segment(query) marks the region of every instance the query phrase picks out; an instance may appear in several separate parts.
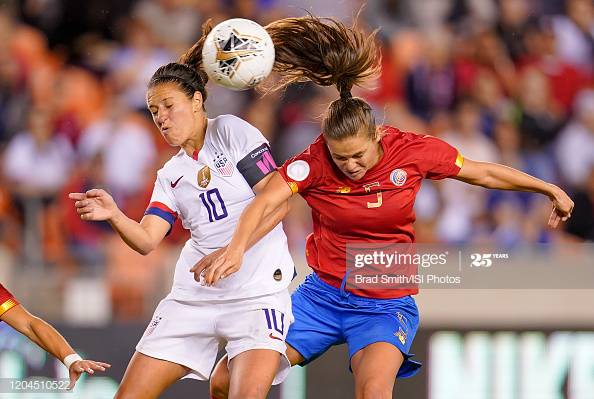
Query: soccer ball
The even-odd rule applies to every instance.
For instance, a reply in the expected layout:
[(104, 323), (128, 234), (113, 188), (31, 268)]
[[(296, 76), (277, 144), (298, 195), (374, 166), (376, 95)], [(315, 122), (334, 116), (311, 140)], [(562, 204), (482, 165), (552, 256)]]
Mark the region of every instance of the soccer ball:
[(225, 87), (235, 90), (242, 90), (253, 88), (270, 74), (274, 63), (275, 54), (272, 40), (264, 28), (256, 22), (247, 19), (233, 18), (222, 22), (215, 26), (206, 38), (202, 50), (203, 66), (210, 79)]

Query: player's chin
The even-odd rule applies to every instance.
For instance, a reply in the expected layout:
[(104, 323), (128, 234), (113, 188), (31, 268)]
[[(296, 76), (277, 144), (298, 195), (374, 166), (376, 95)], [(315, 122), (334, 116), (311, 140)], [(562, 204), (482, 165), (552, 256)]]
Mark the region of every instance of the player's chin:
[(365, 176), (366, 172), (367, 171), (363, 170), (356, 173), (353, 173), (343, 172), (348, 178), (354, 181), (356, 181), (360, 180)]
[(162, 136), (168, 145), (175, 147), (177, 147), (181, 145), (182, 143), (175, 139), (175, 137), (169, 134), (162, 134)]

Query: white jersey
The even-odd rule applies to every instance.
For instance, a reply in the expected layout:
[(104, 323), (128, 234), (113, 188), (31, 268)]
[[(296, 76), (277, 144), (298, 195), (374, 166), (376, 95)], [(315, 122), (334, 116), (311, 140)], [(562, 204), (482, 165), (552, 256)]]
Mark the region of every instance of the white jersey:
[(247, 298), (273, 293), (287, 288), (294, 275), (294, 265), (288, 250), (287, 239), (280, 223), (276, 227), (245, 253), (242, 266), (239, 271), (219, 281), (213, 286), (204, 286), (194, 280), (194, 274), (189, 271), (202, 257), (229, 243), (241, 213), (254, 197), (252, 187), (263, 178), (276, 169), (267, 141), (259, 130), (237, 117), (230, 115), (223, 115), (208, 121), (203, 147), (193, 156), (188, 155), (183, 149), (169, 160), (158, 172), (150, 204), (145, 214), (160, 216), (171, 224), (179, 217), (184, 227), (191, 231), (191, 237), (184, 246), (177, 262), (171, 296), (178, 300), (223, 300)]

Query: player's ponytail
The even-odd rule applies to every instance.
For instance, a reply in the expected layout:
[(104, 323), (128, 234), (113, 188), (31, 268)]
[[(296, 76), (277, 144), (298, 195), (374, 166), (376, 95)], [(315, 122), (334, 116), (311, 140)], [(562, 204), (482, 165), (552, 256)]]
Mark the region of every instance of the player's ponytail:
[(205, 85), (208, 81), (208, 76), (204, 70), (202, 66), (202, 51), (205, 40), (208, 34), (212, 31), (213, 27), (212, 23), (212, 19), (208, 19), (202, 26), (202, 34), (198, 41), (185, 53), (180, 57), (178, 61), (179, 63), (187, 65), (195, 70), (199, 74)]
[(275, 59), (274, 70), (280, 73), (281, 81), (273, 90), (280, 89), (291, 83), (309, 81), (324, 86), (336, 85), (341, 97), (331, 103), (322, 124), (323, 132), (327, 138), (338, 139), (353, 136), (363, 131), (375, 137), (376, 132), (375, 123), (370, 106), (360, 98), (353, 98), (350, 91), (354, 85), (359, 86), (367, 80), (377, 75), (380, 71), (381, 55), (375, 40), (375, 35), (377, 31), (367, 35), (355, 27), (348, 27), (333, 18), (319, 18), (311, 16), (281, 19), (266, 26), (275, 46)]
[(162, 66), (154, 73), (149, 82), (148, 87), (150, 88), (160, 84), (171, 82), (177, 83), (190, 99), (194, 94), (198, 90), (202, 95), (203, 99), (203, 103), (206, 101), (207, 93), (205, 86), (209, 79), (202, 66), (202, 50), (206, 37), (212, 29), (212, 22), (209, 18), (202, 26), (202, 34), (198, 41), (185, 53), (175, 62)]

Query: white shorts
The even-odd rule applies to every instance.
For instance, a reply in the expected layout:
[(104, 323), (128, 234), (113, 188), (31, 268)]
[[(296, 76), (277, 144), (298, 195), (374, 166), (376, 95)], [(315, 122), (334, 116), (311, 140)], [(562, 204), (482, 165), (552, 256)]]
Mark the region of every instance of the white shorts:
[(157, 307), (153, 317), (136, 348), (137, 351), (151, 357), (172, 362), (188, 367), (192, 371), (183, 378), (193, 378), (201, 380), (208, 380), (214, 366), (218, 352), (224, 347), (230, 360), (242, 352), (254, 349), (270, 349), (282, 354), (278, 372), (272, 385), (280, 384), (286, 377), (291, 366), (285, 354), (286, 349), (285, 340), (289, 326), (293, 321), (290, 296), (286, 289), (277, 293), (247, 299), (224, 301), (179, 301), (171, 298), (171, 294), (162, 300)]

